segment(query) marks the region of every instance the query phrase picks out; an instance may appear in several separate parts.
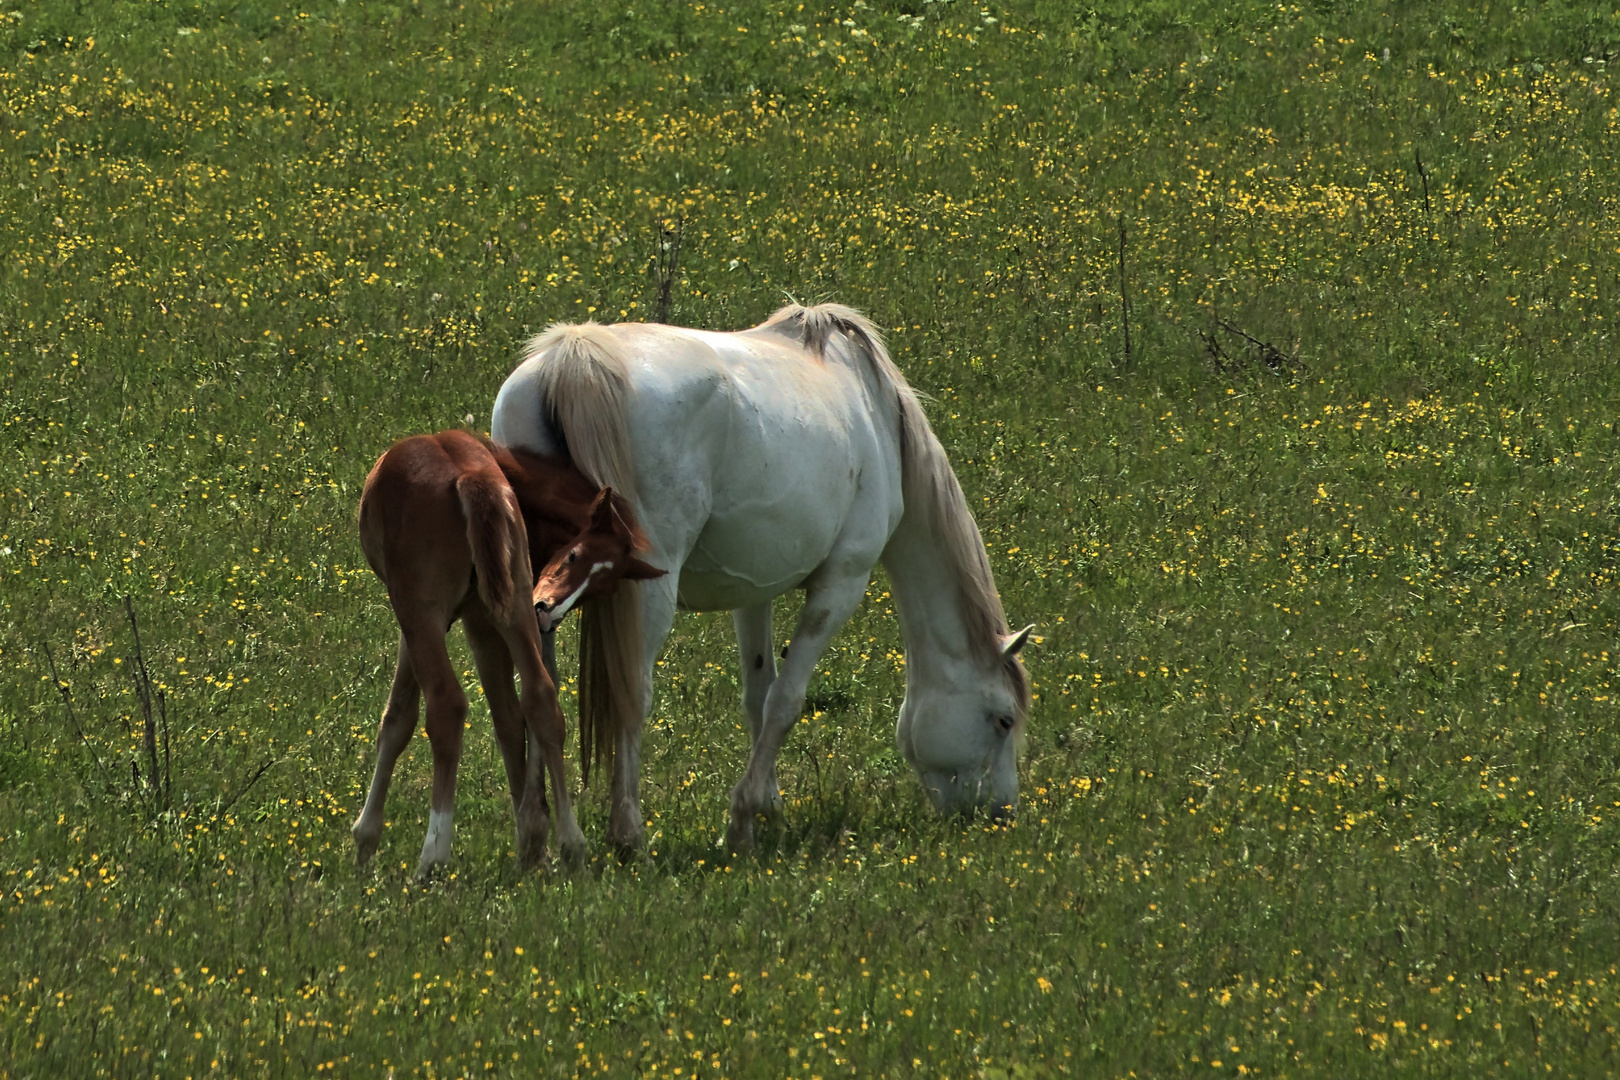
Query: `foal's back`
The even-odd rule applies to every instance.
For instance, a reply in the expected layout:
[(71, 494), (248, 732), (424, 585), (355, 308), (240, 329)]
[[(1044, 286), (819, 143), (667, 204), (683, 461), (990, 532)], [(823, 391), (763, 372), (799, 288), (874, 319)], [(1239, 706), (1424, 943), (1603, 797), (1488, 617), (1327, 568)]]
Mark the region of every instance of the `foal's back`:
[(449, 616), (465, 599), (473, 581), (473, 566), (480, 567), (479, 587), (492, 609), (508, 608), (522, 535), (510, 527), (518, 508), (511, 488), (491, 446), (466, 431), (451, 430), (400, 440), (381, 457), (366, 480), (359, 511), (361, 540), (368, 562), (383, 581), (398, 608), (403, 590)]

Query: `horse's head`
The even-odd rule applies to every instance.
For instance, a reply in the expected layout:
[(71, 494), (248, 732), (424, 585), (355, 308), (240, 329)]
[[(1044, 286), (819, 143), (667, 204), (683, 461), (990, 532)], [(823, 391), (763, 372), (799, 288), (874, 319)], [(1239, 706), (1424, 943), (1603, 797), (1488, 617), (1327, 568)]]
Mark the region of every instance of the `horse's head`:
[(645, 544), (639, 532), (627, 521), (611, 488), (602, 488), (593, 503), (587, 525), (575, 538), (556, 553), (537, 577), (533, 592), (534, 609), (542, 631), (552, 630), (575, 605), (582, 601), (611, 593), (621, 580), (641, 580), (663, 576), (665, 572), (646, 563), (633, 553)]
[(942, 814), (987, 809), (996, 818), (1004, 817), (1017, 806), (1017, 749), (1029, 703), (1027, 678), (1017, 657), (1034, 626), (1003, 639), (997, 655), (957, 661), (908, 685), (895, 732), (900, 750), (915, 769), (931, 802)]

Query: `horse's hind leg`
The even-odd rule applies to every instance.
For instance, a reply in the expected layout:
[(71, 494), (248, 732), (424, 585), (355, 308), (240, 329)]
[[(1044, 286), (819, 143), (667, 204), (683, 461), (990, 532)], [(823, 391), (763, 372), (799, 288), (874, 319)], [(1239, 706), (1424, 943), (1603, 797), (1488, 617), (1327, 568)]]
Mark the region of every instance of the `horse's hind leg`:
[(433, 754), (434, 764), (429, 823), (417, 872), (419, 877), (429, 877), (434, 868), (449, 861), (452, 846), (454, 797), (468, 705), (447, 653), (442, 630), (413, 628), (405, 630), (413, 669), (426, 701), (426, 728)]
[(396, 668), (388, 702), (379, 725), (375, 771), (364, 808), (352, 828), (358, 864), (365, 864), (375, 852), (384, 825), (384, 806), (388, 789), (398, 758), (408, 744), (419, 718), (420, 690), (412, 669), (403, 633), (400, 638)]
[[(733, 616), (739, 648), (743, 707), (749, 726), (751, 745), (758, 742), (761, 736), (766, 698), (777, 674), (773, 635), (772, 601), (768, 600), (761, 605), (735, 610)], [(769, 786), (773, 803), (780, 804), (780, 791), (773, 766), (769, 779)]]
[(464, 612), (463, 618), (477, 669), (490, 709), (497, 742), (502, 754), (512, 800), (516, 832), (516, 847), (520, 862), (527, 865), (544, 859), (549, 822), (543, 785), (536, 790), (536, 799), (525, 796), (532, 773), (525, 715), (513, 685), (514, 668), (506, 641), (481, 605), (473, 604)]
[(644, 840), (643, 822), (639, 806), (640, 742), (645, 718), (652, 704), (652, 673), (655, 663), (672, 626), (676, 609), (677, 576), (671, 576), (638, 583), (642, 608), (643, 644), (642, 662), (634, 673), (635, 683), (631, 688), (636, 703), (623, 729), (617, 733), (613, 763), (613, 776), (610, 803), (609, 840), (623, 855), (638, 851)]
[(541, 632), (541, 652), (543, 665), (554, 686), (558, 681), (555, 651), (555, 627), (551, 630)]
[(752, 748), (747, 768), (732, 792), (728, 844), (735, 852), (752, 849), (754, 815), (774, 809), (773, 780), (776, 760), (786, 735), (801, 716), (804, 696), (814, 668), (837, 630), (845, 623), (865, 594), (868, 572), (835, 575), (822, 570), (809, 583), (805, 602), (780, 672), (766, 694), (761, 731)]

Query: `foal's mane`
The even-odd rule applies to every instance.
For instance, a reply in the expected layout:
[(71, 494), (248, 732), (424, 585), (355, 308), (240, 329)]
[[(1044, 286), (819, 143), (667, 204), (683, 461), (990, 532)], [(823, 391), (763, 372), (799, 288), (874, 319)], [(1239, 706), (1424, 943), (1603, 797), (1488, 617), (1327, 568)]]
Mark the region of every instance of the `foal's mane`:
[(1003, 645), (1009, 628), (980, 534), (957, 479), (940, 442), (931, 429), (916, 392), (889, 356), (881, 333), (871, 321), (850, 307), (836, 304), (805, 306), (790, 302), (754, 330), (772, 332), (794, 340), (819, 357), (826, 357), (829, 347), (840, 346), (856, 361), (864, 360), (874, 378), (894, 394), (900, 420), (904, 513), (921, 515), (926, 530), (937, 539), (959, 585), (972, 645), (983, 659), (998, 662), (1018, 705), (1020, 722), (1029, 710), (1030, 688), (1027, 672), (1016, 656), (1003, 656)]

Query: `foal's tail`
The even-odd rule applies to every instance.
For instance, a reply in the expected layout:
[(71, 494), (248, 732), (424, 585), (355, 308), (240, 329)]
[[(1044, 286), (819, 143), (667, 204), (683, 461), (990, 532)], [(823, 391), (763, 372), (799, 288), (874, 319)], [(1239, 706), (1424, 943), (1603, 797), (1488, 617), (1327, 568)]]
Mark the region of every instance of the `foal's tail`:
[[(630, 450), (626, 409), (629, 370), (610, 329), (589, 321), (581, 325), (555, 324), (526, 344), (521, 360), (541, 358), (537, 381), (544, 421), (562, 442), (573, 464), (595, 485), (612, 488), (639, 512), (636, 479)], [(587, 783), (593, 765), (610, 766), (620, 734), (639, 730), (645, 710), (644, 689), (648, 687), (639, 585), (626, 579), (608, 596), (586, 603), (581, 610), (580, 647), (580, 748), (582, 773)]]
[(502, 479), (479, 471), (461, 476), (454, 482), (464, 517), (480, 597), (499, 622), (510, 623), (520, 614), (521, 597), (516, 583), (526, 576), (527, 544), (525, 529), (514, 493)]

